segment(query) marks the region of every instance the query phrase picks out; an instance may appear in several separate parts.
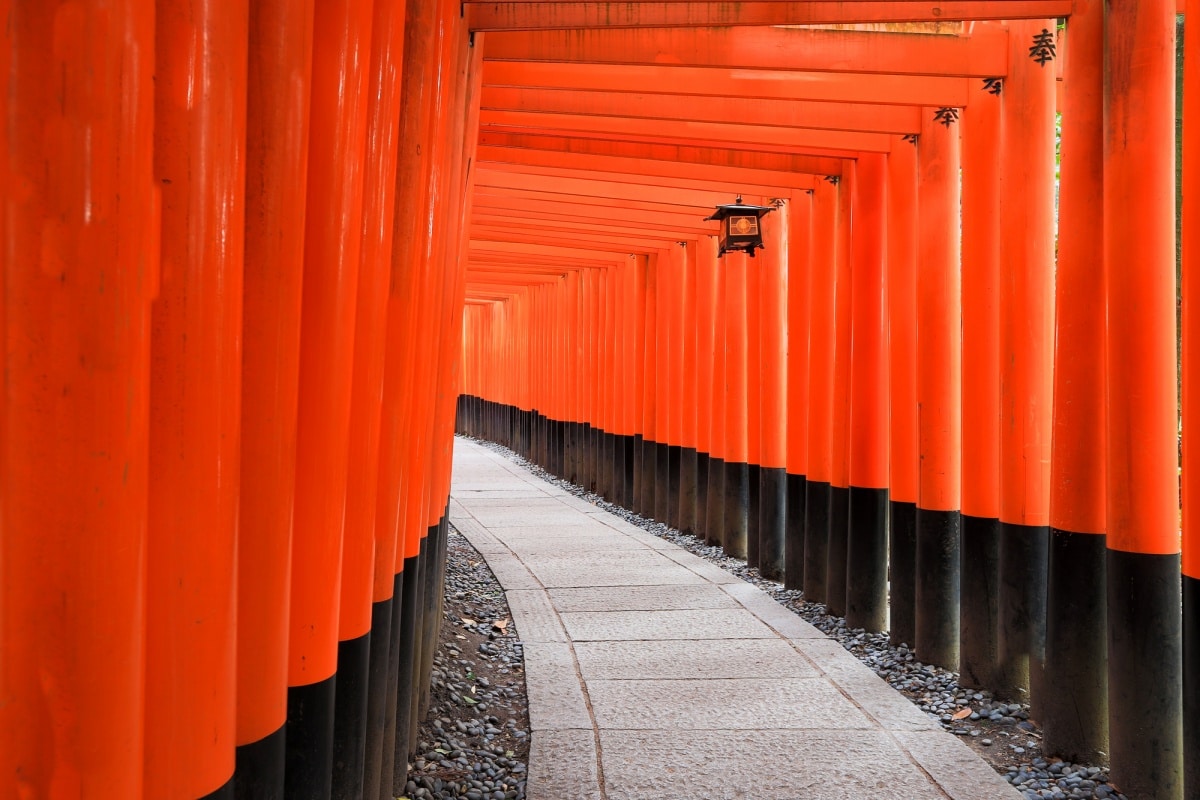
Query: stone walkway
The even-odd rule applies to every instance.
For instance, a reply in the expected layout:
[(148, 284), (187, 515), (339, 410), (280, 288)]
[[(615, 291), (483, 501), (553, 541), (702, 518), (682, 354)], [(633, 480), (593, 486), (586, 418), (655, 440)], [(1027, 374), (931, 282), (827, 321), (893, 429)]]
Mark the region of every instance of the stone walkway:
[(756, 588), (700, 558), (566, 492), (486, 448), (457, 439), (450, 521), (481, 552), (504, 589), (524, 649), (532, 735), (528, 782), (528, 800), (695, 800), (718, 798), (821, 800), (841, 798), (1012, 800), (1021, 796), (973, 753), (833, 641)]

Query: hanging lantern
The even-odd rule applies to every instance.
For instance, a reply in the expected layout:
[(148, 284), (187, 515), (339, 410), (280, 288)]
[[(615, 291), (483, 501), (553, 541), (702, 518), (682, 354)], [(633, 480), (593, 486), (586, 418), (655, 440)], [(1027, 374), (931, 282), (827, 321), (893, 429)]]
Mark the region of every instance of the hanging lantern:
[(760, 218), (774, 209), (768, 206), (744, 205), (739, 194), (734, 204), (722, 205), (717, 207), (713, 215), (705, 219), (719, 221), (721, 226), (718, 241), (718, 258), (730, 251), (743, 251), (753, 258), (756, 249), (764, 246), (761, 231)]

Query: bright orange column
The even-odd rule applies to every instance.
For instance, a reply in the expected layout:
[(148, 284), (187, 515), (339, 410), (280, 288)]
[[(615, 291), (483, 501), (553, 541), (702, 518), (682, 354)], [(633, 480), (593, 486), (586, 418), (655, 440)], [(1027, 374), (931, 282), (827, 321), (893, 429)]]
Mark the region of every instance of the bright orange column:
[(788, 282), (791, 212), (791, 203), (782, 203), (776, 210), (762, 218), (764, 249), (757, 257), (760, 369), (750, 376), (750, 384), (759, 387), (760, 441), (758, 509), (759, 523), (759, 570), (766, 577), (781, 580), (784, 574), (787, 485), (786, 475), (788, 434), (787, 387), (789, 381), (787, 310), (790, 295)]
[(252, 9), (249, 22), (249, 61), (244, 299), (243, 320), (241, 478), (238, 529), (238, 563), (256, 567), (237, 571), (237, 783), (281, 796), (284, 782), (284, 724), (286, 720), (288, 636), (303, 256), (305, 204), (313, 24), (313, 2), (284, 2), (259, 3)]
[(1130, 796), (1156, 799), (1182, 797), (1182, 670), (1176, 374), (1174, 178), (1175, 60), (1175, 3), (1164, 0), (1115, 0), (1106, 4), (1105, 28), (1104, 257), (1108, 292), (1106, 486), (1109, 714), (1111, 780)]
[(724, 529), (722, 533), (722, 546), (727, 556), (742, 559), (747, 556), (747, 524), (749, 477), (748, 457), (747, 358), (748, 321), (747, 316), (747, 256), (740, 252), (730, 252), (720, 259), (719, 266), (724, 278), (725, 337), (724, 406), (725, 417), (724, 486)]
[(0, 52), (0, 90), (4, 96), (0, 131), (0, 387), (0, 653), (0, 796), (25, 798), (142, 797), (146, 570), (146, 530), (150, 304), (158, 286), (157, 209), (153, 162), (154, 4), (132, 1), (113, 3), (0, 3), (5, 24)]
[(725, 487), (726, 465), (729, 451), (726, 439), (727, 421), (727, 395), (726, 332), (727, 306), (726, 301), (728, 276), (723, 260), (717, 258), (718, 249), (715, 237), (705, 237), (708, 242), (702, 254), (714, 274), (712, 383), (709, 389), (711, 403), (710, 420), (710, 456), (708, 465), (707, 500), (707, 526), (706, 543), (717, 546), (723, 542), (725, 527)]
[(892, 643), (913, 645), (915, 641), (916, 547), (916, 503), (918, 496), (918, 414), (916, 380), (917, 342), (918, 186), (917, 142), (896, 136), (888, 158), (888, 232), (887, 273), (889, 309), (890, 435), (889, 504), (890, 638)]
[(1002, 93), (1003, 118), (1001, 225), (1006, 234), (1001, 237), (1000, 329), (1001, 369), (999, 636), (1000, 688), (1012, 697), (1029, 690), (1034, 703), (1039, 702), (1037, 685), (1044, 660), (1045, 612), (1045, 581), (1047, 558), (1052, 381), (1054, 269), (1054, 70), (1052, 62), (1039, 63), (1030, 51), (1036, 37), (1053, 36), (1054, 22), (1034, 20), (1010, 24), (1010, 70)]
[[(670, 348), (677, 270), (675, 249), (656, 254), (655, 335), (653, 342), (655, 362), (654, 378), (655, 390), (655, 432), (653, 448), (655, 463), (653, 491), (653, 519), (670, 524), (671, 497), (670, 493), (671, 473), (670, 464), (671, 428), (675, 411), (671, 402), (672, 355)], [(602, 367), (601, 386), (607, 376)]]
[(957, 124), (944, 125), (930, 108), (923, 109), (918, 145), (919, 207), (916, 315), (916, 384), (918, 419), (919, 462), (916, 531), (915, 654), (920, 660), (953, 669), (957, 666), (959, 647), (959, 575), (961, 452), (961, 313), (959, 217), (959, 130)]
[(1050, 690), (1039, 703), (1047, 751), (1074, 761), (1097, 762), (1108, 752), (1105, 587), (1105, 430), (1105, 357), (1106, 299), (1102, 238), (1095, 235), (1095, 225), (1103, 220), (1103, 3), (1096, 0), (1077, 0), (1069, 25), (1065, 67), (1058, 251), (1056, 279), (1056, 319), (1050, 505), (1045, 683)]
[(762, 329), (760, 288), (767, 244), (767, 222), (761, 221), (760, 228), (764, 237), (764, 249), (763, 254), (747, 261), (746, 282), (746, 299), (747, 335), (746, 354), (747, 390), (746, 411), (748, 479), (747, 488), (747, 565), (760, 567), (760, 499), (762, 444), (762, 414), (761, 410), (763, 371), (761, 333)]
[[(236, 678), (236, 555), (240, 427), (242, 300), (248, 19), (247, 4), (181, 0), (158, 5), (156, 12), (155, 176), (162, 188), (162, 281), (152, 316), (149, 507), (146, 680), (146, 795), (165, 798), (196, 798), (215, 791), (230, 781), (234, 768)], [(196, 85), (207, 87), (203, 94), (192, 94)], [(193, 52), (198, 37), (206, 46)]]
[(846, 621), (849, 627), (878, 631), (887, 630), (887, 539), (889, 450), (888, 446), (887, 275), (887, 155), (861, 153), (855, 171), (852, 286), (851, 409), (849, 428), (849, 509), (847, 551)]
[(1000, 238), (1001, 96), (1002, 84), (977, 83), (971, 90), (970, 103), (962, 115), (962, 314), (963, 318), (962, 401), (962, 566), (975, 578), (961, 583), (960, 681), (970, 687), (989, 688), (998, 685), (998, 592), (1000, 536), (999, 507), (1000, 429)]
[(688, 241), (683, 244), (682, 273), (683, 288), (680, 309), (680, 370), (678, 380), (680, 396), (680, 443), (678, 528), (681, 532), (694, 534), (697, 530), (697, 428), (699, 421), (698, 412), (697, 379), (698, 373), (697, 342), (699, 335), (696, 310), (698, 288), (696, 270), (699, 251), (696, 241)]
[(642, 385), (640, 394), (642, 398), (640, 461), (636, 477), (638, 489), (634, 510), (646, 517), (654, 518), (657, 469), (656, 443), (658, 435), (657, 424), (657, 396), (656, 374), (659, 369), (657, 342), (657, 326), (661, 319), (657, 316), (659, 283), (657, 279), (660, 266), (658, 256), (650, 255), (647, 260), (644, 275), (642, 354), (641, 378)]
[(808, 416), (809, 399), (810, 269), (812, 249), (812, 190), (794, 194), (788, 205), (788, 255), (786, 267), (787, 297), (786, 326), (786, 475), (784, 553), (784, 581), (787, 589), (802, 589), (804, 576), (804, 527), (809, 437)]
[(717, 359), (718, 327), (718, 293), (719, 267), (716, 256), (717, 246), (715, 237), (703, 236), (698, 240), (695, 264), (697, 287), (697, 357), (698, 365), (696, 374), (697, 416), (697, 534), (711, 545), (719, 536), (714, 505), (719, 497), (713, 490), (717, 470), (713, 468), (716, 449), (718, 416), (715, 403), (716, 377), (718, 373)]
[[(1184, 653), (1184, 752), (1185, 792), (1200, 792), (1200, 516), (1200, 446), (1188, 431), (1200, 431), (1200, 387), (1197, 383), (1196, 347), (1200, 346), (1200, 36), (1186, 36), (1185, 41), (1183, 192), (1183, 424), (1183, 538), (1182, 542)], [(1187, 19), (1200, 21), (1200, 0), (1187, 0)]]
[(331, 790), (334, 747), (334, 709), (343, 531), (346, 501), (357, 282), (360, 264), (369, 52), (372, 0), (345, 0), (316, 7), (304, 259), (290, 631), (286, 791), (288, 798), (322, 797)]
[(831, 437), (831, 481), (829, 533), (826, 561), (825, 603), (830, 614), (843, 617), (846, 611), (847, 551), (849, 516), (850, 412), (851, 403), (852, 287), (851, 283), (854, 221), (852, 208), (855, 190), (855, 163), (847, 161), (838, 186), (838, 204), (835, 261), (835, 308), (832, 430)]

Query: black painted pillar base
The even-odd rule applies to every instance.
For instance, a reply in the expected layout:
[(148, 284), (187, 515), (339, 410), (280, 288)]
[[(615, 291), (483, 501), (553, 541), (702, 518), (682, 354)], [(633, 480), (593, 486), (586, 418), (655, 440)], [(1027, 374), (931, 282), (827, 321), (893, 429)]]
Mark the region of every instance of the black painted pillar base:
[(810, 480), (806, 481), (804, 576), (804, 589), (806, 602), (825, 603), (826, 599), (827, 556), (828, 551), (832, 485), (824, 481)]
[(609, 434), (600, 428), (596, 428), (594, 434), (593, 478), (594, 492), (605, 499), (611, 499), (611, 471), (609, 467)]
[(807, 481), (806, 476), (787, 473), (786, 477), (785, 558), (783, 583), (787, 590), (804, 590), (805, 528)]
[(667, 523), (669, 515), (670, 501), (669, 489), (670, 477), (669, 446), (663, 443), (655, 442), (653, 453), (655, 468), (653, 488), (653, 495), (652, 518), (660, 522)]
[(849, 576), (846, 587), (846, 623), (848, 628), (862, 628), (871, 633), (887, 630), (887, 555), (888, 489), (851, 486), (849, 490), (849, 528), (847, 544), (847, 572)]
[(233, 785), (233, 796), (238, 800), (284, 800), (286, 729), (282, 724), (277, 730), (257, 741), (237, 747), (235, 757), (235, 771)]
[[(398, 702), (399, 682), (402, 658), (401, 639), (402, 613), (405, 581), (405, 572), (399, 572), (394, 577), (387, 672), (387, 682), (385, 700), (385, 724), (379, 782), (379, 791), (374, 800), (392, 800), (398, 794), (393, 791), (393, 782), (397, 733)], [(372, 800), (369, 795), (365, 800)]]
[(706, 516), (706, 544), (719, 546), (723, 543), (725, 526), (725, 480), (726, 472), (724, 460), (714, 456), (710, 456), (708, 463), (707, 497)]
[(762, 467), (760, 471), (759, 500), (759, 570), (764, 577), (776, 580), (782, 580), (785, 572), (787, 480), (786, 471), (782, 468)]
[(636, 436), (626, 435), (622, 437), (625, 453), (623, 484), (623, 499), (619, 503), (624, 508), (632, 510), (634, 501), (634, 491), (636, 471), (635, 466)]
[(919, 660), (953, 670), (958, 668), (960, 629), (959, 609), (960, 597), (960, 512), (918, 508), (916, 514), (916, 576), (915, 632), (914, 653)]
[(1182, 579), (1184, 668), (1183, 692), (1184, 746), (1185, 796), (1192, 798), (1200, 796), (1200, 579), (1185, 574)]
[(392, 782), (393, 797), (402, 794), (407, 781), (407, 764), (412, 745), (410, 734), (415, 681), (419, 617), (417, 611), (420, 596), (421, 580), (421, 561), (418, 555), (404, 559), (402, 596), (397, 643), (398, 670), (397, 674), (396, 719), (394, 740)]
[(388, 684), (392, 646), (392, 622), (393, 598), (372, 603), (371, 645), (369, 659), (367, 722), (367, 735), (364, 766), (364, 784), (363, 797), (369, 800), (376, 800), (380, 795), (382, 775), (384, 745), (388, 723)]
[(338, 676), (335, 703), (332, 790), (332, 800), (358, 800), (364, 796), (363, 786), (367, 732), (368, 686), (371, 641), (369, 632), (354, 639), (339, 641), (337, 662)]
[(1157, 555), (1107, 550), (1109, 720), (1111, 780), (1128, 797), (1143, 800), (1163, 800), (1183, 797), (1183, 786), (1182, 641), (1180, 555)]
[(1106, 539), (1104, 535), (1067, 532), (1051, 528), (1049, 536), (1049, 570), (1046, 620), (1045, 685), (1051, 689), (1040, 700), (1044, 752), (1075, 762), (1101, 763), (1108, 753), (1107, 644)]
[(603, 496), (611, 502), (616, 502), (619, 495), (619, 486), (617, 469), (618, 453), (621, 449), (620, 437), (612, 433), (604, 432), (604, 460), (602, 466), (602, 471), (604, 476), (606, 492)]
[(666, 516), (662, 518), (671, 528), (679, 529), (680, 485), (681, 446), (671, 444), (663, 446), (667, 453), (667, 503)]
[(849, 514), (849, 499), (850, 491), (848, 487), (832, 486), (830, 496), (830, 519), (827, 549), (827, 571), (825, 588), (827, 613), (834, 616), (844, 616), (846, 608), (847, 558)]
[(706, 540), (708, 536), (708, 519), (709, 457), (707, 452), (696, 451), (696, 471), (695, 520), (694, 533), (696, 537), (702, 540)]
[(895, 645), (904, 644), (910, 647), (916, 646), (916, 506), (914, 502), (892, 500), (889, 504), (889, 566), (890, 604), (889, 627), (891, 643)]
[(678, 492), (679, 498), (677, 522), (677, 527), (682, 533), (694, 535), (696, 530), (697, 490), (697, 465), (698, 457), (695, 448), (681, 447), (679, 455), (679, 487)]
[(613, 463), (611, 465), (611, 482), (613, 489), (611, 502), (622, 507), (628, 508), (627, 500), (625, 494), (625, 475), (627, 468), (626, 460), (627, 456), (626, 435), (615, 434), (614, 439)]
[(971, 688), (991, 689), (1000, 685), (998, 638), (998, 619), (1000, 524), (998, 519), (972, 516), (963, 514), (961, 518), (962, 536), (960, 557), (961, 591), (960, 626), (960, 685)]
[(749, 465), (744, 462), (726, 462), (724, 464), (724, 524), (721, 543), (726, 555), (734, 558), (745, 559), (747, 552), (747, 533), (749, 502)]
[(285, 764), (285, 797), (289, 800), (329, 800), (332, 789), (332, 777), (336, 674), (314, 684), (288, 687)]
[(746, 561), (749, 567), (760, 568), (761, 523), (760, 512), (760, 503), (761, 465), (752, 463), (748, 467), (748, 474), (747, 533)]
[(633, 450), (634, 460), (634, 478), (631, 510), (644, 517), (647, 476), (646, 445), (642, 434), (635, 434)]
[[(999, 604), (999, 637), (1000, 671), (998, 689), (1003, 696), (1026, 699), (1035, 705), (1041, 700), (1037, 689), (1044, 660), (1047, 564), (1048, 560), (1048, 527), (1023, 525), (1001, 521), (1000, 541)], [(1031, 711), (1034, 718), (1040, 718), (1039, 708)]]

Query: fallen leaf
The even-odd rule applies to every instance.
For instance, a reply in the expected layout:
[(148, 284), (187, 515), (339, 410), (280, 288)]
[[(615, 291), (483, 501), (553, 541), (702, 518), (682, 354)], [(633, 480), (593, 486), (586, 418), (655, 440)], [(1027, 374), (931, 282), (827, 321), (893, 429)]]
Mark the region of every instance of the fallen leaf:
[(953, 714), (952, 719), (956, 720), (960, 720), (970, 716), (971, 713), (973, 713), (971, 707), (965, 707)]
[(477, 705), (478, 701), (470, 697), (465, 696), (461, 696), (464, 702), (470, 705)]
[(493, 627), (502, 632), (506, 632), (506, 628), (509, 623), (508, 619), (504, 619), (502, 620), (498, 620), (493, 623)]
[(459, 639), (464, 640), (468, 637), (466, 637), (460, 634), (456, 634), (456, 638)]
[(464, 626), (474, 626), (478, 624), (475, 620), (468, 618), (462, 618), (462, 622)]

